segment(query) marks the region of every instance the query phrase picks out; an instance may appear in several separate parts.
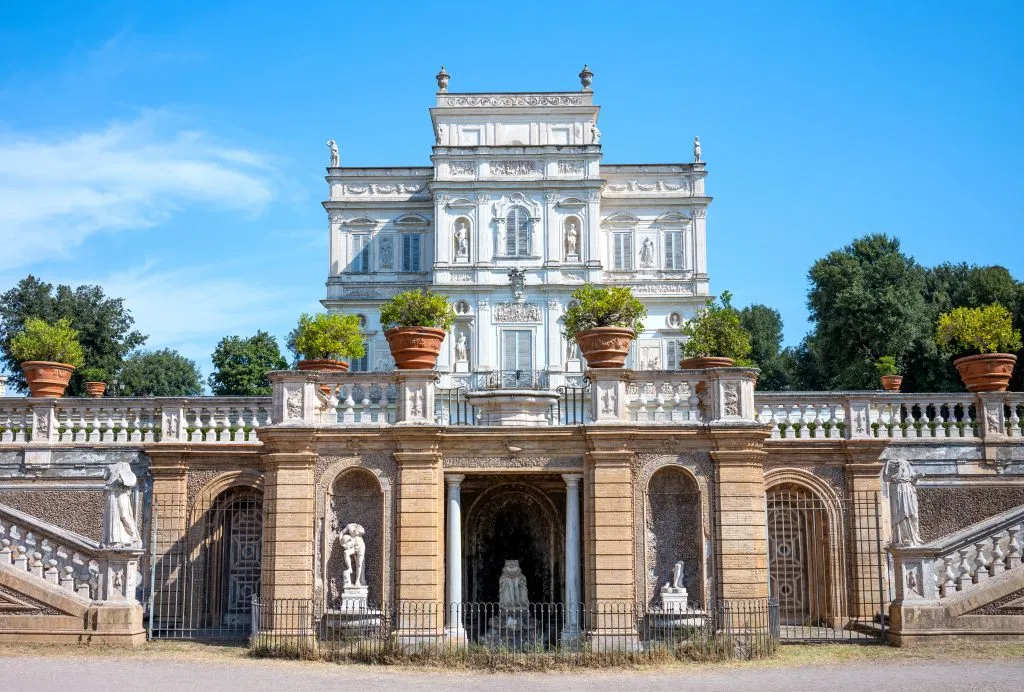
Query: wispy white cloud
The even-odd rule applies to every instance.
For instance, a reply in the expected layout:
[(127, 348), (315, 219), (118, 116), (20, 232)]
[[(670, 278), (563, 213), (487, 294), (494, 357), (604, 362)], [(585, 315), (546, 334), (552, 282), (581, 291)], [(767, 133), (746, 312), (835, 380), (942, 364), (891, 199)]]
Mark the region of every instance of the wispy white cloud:
[(131, 122), (113, 123), (103, 129), (44, 139), (35, 135), (0, 133), (0, 270), (22, 267), (39, 260), (66, 257), (95, 233), (149, 228), (168, 219), (176, 211), (193, 205), (258, 213), (274, 196), (267, 159), (260, 153), (218, 143), (202, 132), (191, 130), (168, 131), (169, 116), (154, 110)]

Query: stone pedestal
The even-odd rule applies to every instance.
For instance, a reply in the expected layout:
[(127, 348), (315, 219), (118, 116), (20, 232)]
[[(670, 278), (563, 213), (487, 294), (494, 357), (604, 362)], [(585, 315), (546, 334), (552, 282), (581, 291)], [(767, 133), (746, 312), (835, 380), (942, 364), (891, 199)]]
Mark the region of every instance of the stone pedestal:
[(488, 391), (469, 392), (465, 395), (467, 400), (477, 408), (477, 420), (485, 425), (509, 427), (535, 427), (548, 425), (552, 406), (556, 404), (559, 396), (557, 392), (542, 390), (492, 390)]
[(468, 361), (464, 360), (460, 360), (455, 362), (454, 367), (454, 373), (469, 373), (470, 371), (469, 365)]
[(685, 612), (688, 608), (688, 596), (686, 588), (675, 588), (665, 586), (661, 590), (662, 611), (666, 613), (680, 613)]
[(345, 585), (342, 590), (342, 599), (341, 608), (344, 610), (363, 610), (367, 608), (368, 600), (368, 586), (364, 585), (360, 586)]

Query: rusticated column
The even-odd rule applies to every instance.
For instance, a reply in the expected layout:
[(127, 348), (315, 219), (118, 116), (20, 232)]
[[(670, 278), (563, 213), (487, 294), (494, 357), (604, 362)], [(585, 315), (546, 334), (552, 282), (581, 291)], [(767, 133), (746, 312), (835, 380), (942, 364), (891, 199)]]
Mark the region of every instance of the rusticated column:
[[(180, 602), (183, 597), (178, 595), (191, 586), (183, 578), (184, 565), (189, 558), (185, 538), (188, 517), (187, 476), (188, 470), (182, 450), (156, 449), (155, 445), (146, 450), (151, 460), (150, 471), (153, 481), (152, 490), (151, 527), (155, 528), (151, 535), (142, 537), (155, 557), (154, 611), (151, 615), (155, 628), (175, 628), (183, 623), (181, 610), (171, 606)], [(144, 577), (147, 581), (151, 576), (147, 573)]]
[(847, 551), (849, 566), (850, 617), (874, 618), (888, 601), (888, 557), (884, 549), (890, 538), (888, 510), (882, 498), (882, 475), (884, 461), (881, 457), (888, 440), (857, 439), (844, 441), (846, 456), (847, 513), (849, 545)]

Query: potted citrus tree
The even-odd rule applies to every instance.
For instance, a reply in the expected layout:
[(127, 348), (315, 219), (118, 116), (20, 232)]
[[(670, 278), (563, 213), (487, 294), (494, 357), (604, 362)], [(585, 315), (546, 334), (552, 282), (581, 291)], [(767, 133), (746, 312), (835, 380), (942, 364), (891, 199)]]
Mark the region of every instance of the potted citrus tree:
[(30, 396), (57, 398), (62, 397), (76, 368), (81, 367), (84, 361), (83, 350), (78, 340), (78, 332), (71, 327), (70, 319), (62, 319), (53, 324), (35, 317), (25, 319), (24, 328), (11, 339), (11, 354), (19, 361), (30, 391)]
[(877, 359), (875, 363), (875, 367), (880, 379), (883, 390), (896, 392), (899, 391), (902, 383), (903, 377), (899, 372), (899, 368), (895, 357), (891, 356), (882, 356)]
[(959, 356), (954, 363), (967, 389), (972, 392), (993, 392), (1006, 391), (1016, 362), (1015, 352), (1022, 347), (1020, 331), (1013, 328), (1011, 312), (1002, 305), (994, 304), (982, 308), (957, 308), (940, 315), (936, 332), (936, 342), (944, 352)]
[(632, 342), (643, 329), (643, 319), (647, 314), (647, 309), (632, 293), (630, 287), (599, 287), (587, 284), (572, 292), (572, 300), (564, 318), (564, 335), (577, 341), (580, 350), (590, 368), (619, 368), (623, 367)]
[(106, 370), (98, 367), (87, 367), (80, 371), (88, 396), (95, 398), (99, 398), (103, 396), (106, 390), (108, 377)]
[(297, 369), (302, 370), (337, 372), (347, 372), (349, 365), (346, 359), (363, 357), (365, 349), (359, 329), (360, 325), (358, 316), (322, 313), (312, 315), (304, 313), (300, 316), (297, 327), (289, 336), (288, 345), (298, 358)]
[(380, 307), (380, 319), (396, 368), (417, 370), (434, 368), (445, 337), (454, 324), (455, 312), (447, 296), (433, 293), (426, 289), (413, 289), (396, 295)]
[(682, 369), (698, 369), (752, 365), (749, 357), (752, 347), (750, 334), (743, 328), (739, 312), (731, 304), (731, 292), (723, 291), (719, 301), (709, 299), (706, 306), (698, 311), (695, 317), (687, 322), (681, 331), (687, 339), (682, 346), (683, 358), (678, 365)]

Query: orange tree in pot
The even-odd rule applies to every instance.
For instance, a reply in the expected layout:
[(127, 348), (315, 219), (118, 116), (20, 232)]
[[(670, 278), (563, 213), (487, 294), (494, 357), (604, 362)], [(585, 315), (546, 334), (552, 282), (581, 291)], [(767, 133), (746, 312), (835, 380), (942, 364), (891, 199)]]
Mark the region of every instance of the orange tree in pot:
[(564, 317), (564, 335), (568, 338), (575, 338), (582, 354), (591, 368), (620, 368), (624, 366), (632, 342), (643, 329), (643, 319), (647, 314), (646, 308), (632, 293), (630, 287), (599, 287), (587, 284), (573, 291), (572, 300)]
[(894, 356), (881, 356), (875, 362), (875, 368), (879, 375), (883, 390), (888, 391), (899, 392), (903, 378), (899, 371), (899, 366)]
[(967, 389), (972, 392), (999, 392), (1007, 390), (1017, 358), (1013, 352), (1021, 349), (1022, 345), (1020, 331), (1013, 328), (1011, 312), (1002, 305), (994, 304), (980, 308), (956, 308), (940, 315), (936, 332), (936, 342), (945, 353), (959, 356), (954, 363)]
[(106, 390), (108, 377), (106, 370), (96, 367), (88, 367), (80, 371), (80, 375), (84, 381), (84, 386), (89, 397), (95, 398), (99, 398), (103, 396)]
[(19, 361), (32, 397), (59, 398), (63, 395), (75, 369), (82, 366), (84, 359), (83, 350), (78, 340), (78, 333), (72, 328), (69, 319), (61, 319), (52, 325), (37, 317), (30, 317), (25, 320), (23, 329), (11, 339), (11, 354)]
[(296, 329), (291, 332), (288, 339), (288, 345), (298, 358), (297, 369), (304, 370), (335, 372), (346, 372), (349, 366), (345, 359), (362, 357), (365, 353), (365, 347), (359, 330), (360, 326), (359, 316), (321, 313), (313, 315), (303, 313), (300, 317)]
[(380, 321), (397, 369), (426, 370), (434, 368), (444, 340), (454, 323), (456, 313), (447, 296), (433, 293), (426, 289), (414, 289), (396, 295), (380, 307)]
[(731, 304), (731, 293), (724, 290), (719, 301), (709, 299), (706, 306), (698, 311), (696, 316), (684, 325), (682, 333), (686, 340), (682, 345), (683, 358), (678, 365), (682, 369), (703, 369), (717, 367), (745, 366), (753, 364), (749, 357), (752, 349), (751, 336), (742, 326), (740, 314)]

